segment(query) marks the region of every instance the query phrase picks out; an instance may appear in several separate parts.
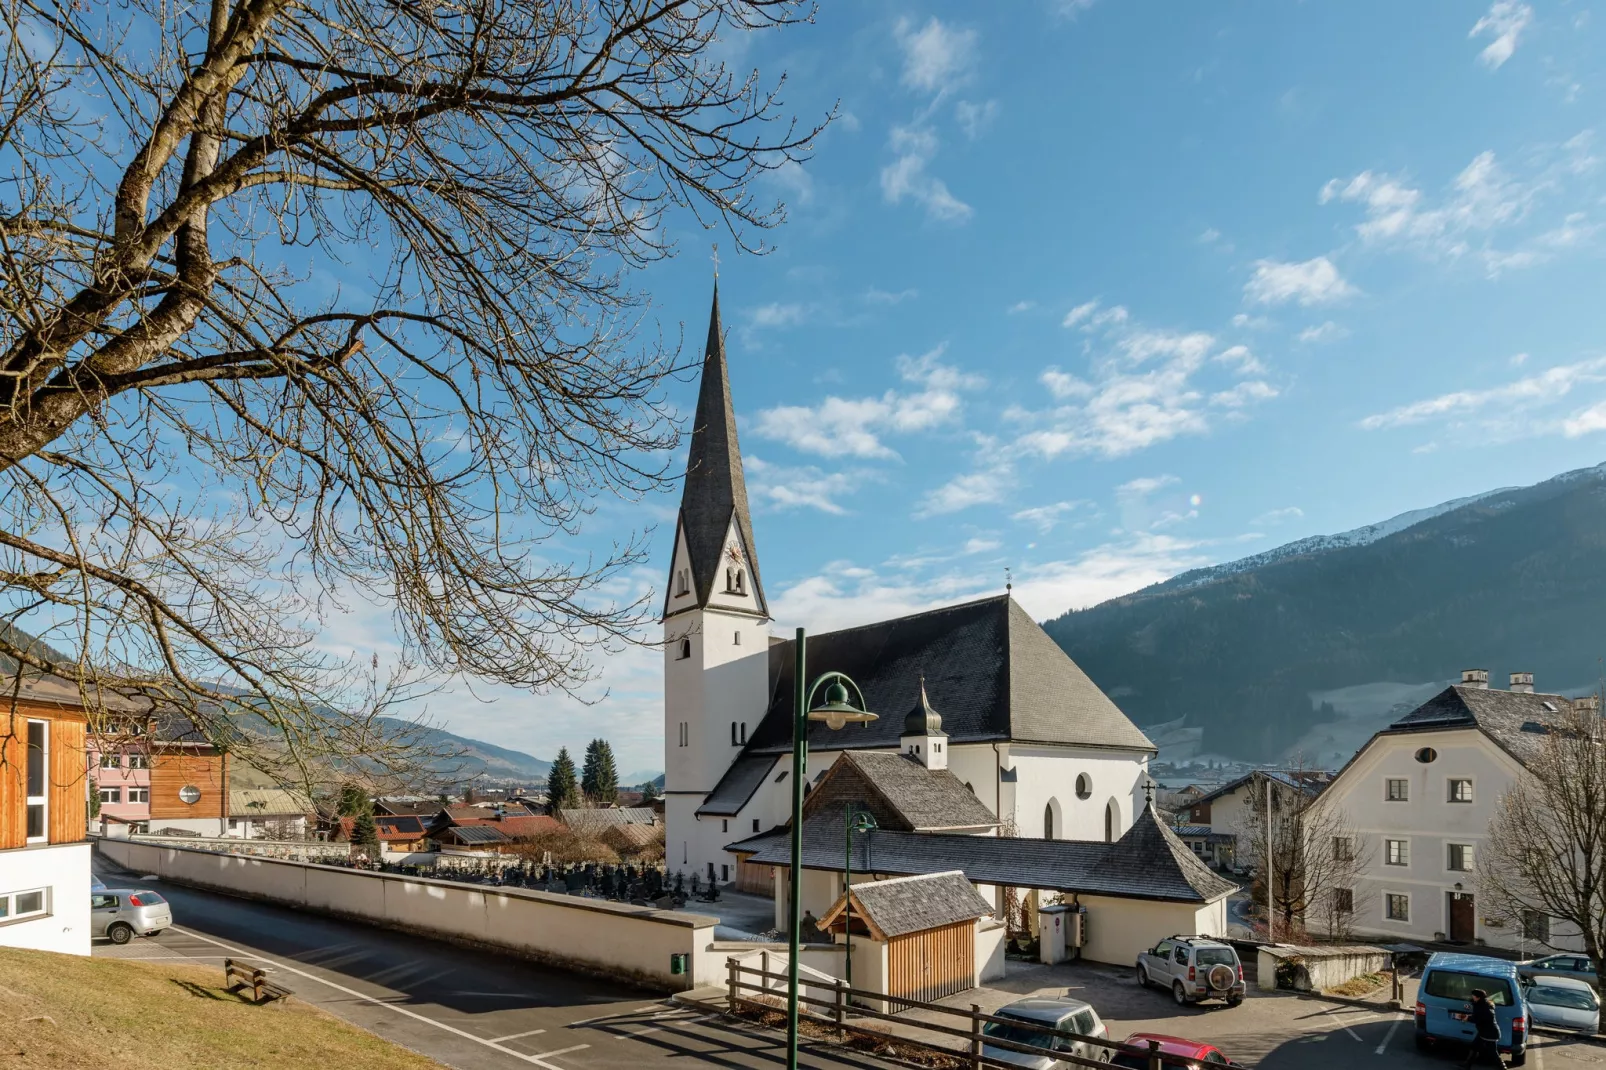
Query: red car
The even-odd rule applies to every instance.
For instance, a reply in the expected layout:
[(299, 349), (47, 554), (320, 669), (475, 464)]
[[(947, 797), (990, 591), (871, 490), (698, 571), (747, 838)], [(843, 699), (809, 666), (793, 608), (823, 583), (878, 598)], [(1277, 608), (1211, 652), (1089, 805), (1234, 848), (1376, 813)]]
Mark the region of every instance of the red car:
[[(1124, 1044), (1147, 1049), (1151, 1041), (1156, 1042), (1161, 1053), (1170, 1057), (1164, 1064), (1167, 1070), (1209, 1070), (1216, 1067), (1236, 1067), (1241, 1065), (1230, 1060), (1215, 1046), (1174, 1036), (1152, 1033), (1135, 1033), (1126, 1038)], [(1125, 1052), (1116, 1052), (1110, 1061), (1112, 1066), (1132, 1070), (1148, 1070), (1148, 1057)]]

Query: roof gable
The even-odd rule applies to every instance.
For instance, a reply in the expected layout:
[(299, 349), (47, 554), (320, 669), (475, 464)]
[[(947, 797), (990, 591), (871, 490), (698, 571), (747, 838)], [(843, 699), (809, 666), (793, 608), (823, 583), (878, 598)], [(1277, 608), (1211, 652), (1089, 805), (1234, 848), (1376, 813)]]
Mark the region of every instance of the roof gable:
[[(1009, 595), (1000, 595), (807, 638), (810, 670), (827, 668), (846, 673), (861, 687), (870, 711), (880, 714), (878, 721), (833, 732), (817, 721), (809, 724), (809, 745), (816, 749), (897, 749), (904, 725), (903, 713), (919, 700), (922, 677), (932, 706), (941, 711), (943, 728), (952, 744), (1011, 740), (1153, 752), (1154, 745), (1052, 640)], [(770, 645), (771, 699), (767, 713), (753, 735), (746, 753), (777, 754), (790, 751), (794, 641), (786, 640)]]
[[(851, 888), (854, 914), (868, 923), (877, 938), (883, 940), (990, 916), (994, 908), (977, 891), (962, 870), (954, 870), (857, 884)], [(840, 897), (819, 921), (820, 928), (827, 928), (845, 917), (847, 897)]]
[(841, 752), (825, 776), (816, 784), (804, 806), (806, 815), (856, 792), (884, 804), (872, 807), (881, 826), (909, 831), (929, 831), (996, 828), (999, 823), (988, 808), (949, 770), (929, 770), (903, 753), (881, 751)]
[(1520, 764), (1528, 765), (1540, 758), (1549, 729), (1564, 723), (1574, 710), (1574, 700), (1559, 695), (1459, 686), (1448, 687), (1394, 723), (1385, 732), (1392, 733), (1436, 729), (1477, 728)]

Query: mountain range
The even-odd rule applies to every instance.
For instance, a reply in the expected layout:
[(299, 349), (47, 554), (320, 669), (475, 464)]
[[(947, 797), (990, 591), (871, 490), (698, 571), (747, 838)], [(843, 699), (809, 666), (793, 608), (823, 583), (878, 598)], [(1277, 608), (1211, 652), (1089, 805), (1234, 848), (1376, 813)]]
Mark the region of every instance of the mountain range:
[(1166, 749), (1169, 740), (1182, 750), (1245, 760), (1273, 760), (1297, 750), (1320, 765), (1343, 761), (1368, 734), (1454, 680), (1464, 668), (1489, 668), (1492, 687), (1503, 685), (1507, 671), (1533, 671), (1539, 690), (1574, 694), (1595, 688), (1606, 651), (1606, 465), (1570, 472), (1530, 487), (1505, 488), (1458, 499), (1336, 535), (1309, 537), (1241, 560), (1194, 570), (1119, 598), (1045, 622), (1044, 628), (1129, 715)]

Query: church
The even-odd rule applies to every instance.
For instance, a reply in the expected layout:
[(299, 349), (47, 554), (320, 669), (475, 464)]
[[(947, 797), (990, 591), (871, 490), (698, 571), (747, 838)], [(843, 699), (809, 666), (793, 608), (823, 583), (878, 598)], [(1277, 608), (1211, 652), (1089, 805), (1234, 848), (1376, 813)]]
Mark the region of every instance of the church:
[[(811, 721), (809, 732), (808, 791), (844, 752), (902, 753), (927, 769), (950, 771), (991, 814), (1000, 835), (1052, 840), (1115, 843), (1144, 812), (1147, 765), (1155, 746), (1007, 593), (807, 638), (810, 672), (843, 671), (859, 684), (875, 722), (835, 730)], [(666, 863), (669, 870), (725, 882), (736, 881), (741, 855), (726, 849), (735, 841), (770, 831), (789, 822), (793, 640), (772, 636), (737, 434), (716, 284), (663, 614)]]

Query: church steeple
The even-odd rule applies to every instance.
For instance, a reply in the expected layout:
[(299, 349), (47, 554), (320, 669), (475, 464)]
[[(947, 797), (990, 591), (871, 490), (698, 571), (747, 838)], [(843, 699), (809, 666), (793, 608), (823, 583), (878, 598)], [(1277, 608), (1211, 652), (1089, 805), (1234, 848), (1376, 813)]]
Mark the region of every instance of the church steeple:
[[(689, 572), (689, 594), (694, 596), (696, 608), (705, 608), (717, 591), (751, 598), (761, 614), (767, 618), (767, 602), (762, 590), (731, 396), (716, 280), (678, 524), (677, 546), (665, 606), (667, 618), (671, 604), (681, 602), (682, 571)], [(682, 603), (675, 612), (693, 607)]]

